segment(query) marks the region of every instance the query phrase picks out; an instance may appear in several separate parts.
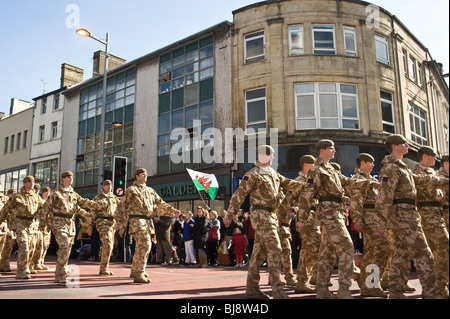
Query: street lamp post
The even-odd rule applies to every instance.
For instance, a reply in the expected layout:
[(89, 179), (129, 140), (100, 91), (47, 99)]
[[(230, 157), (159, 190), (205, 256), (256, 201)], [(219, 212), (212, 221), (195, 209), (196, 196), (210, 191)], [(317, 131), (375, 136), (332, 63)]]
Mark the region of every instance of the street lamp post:
[(78, 29), (76, 32), (79, 36), (84, 37), (89, 37), (105, 45), (105, 62), (103, 78), (103, 91), (102, 106), (101, 119), (100, 142), (100, 153), (99, 160), (98, 175), (100, 179), (98, 182), (98, 192), (102, 191), (102, 186), (104, 174), (104, 150), (105, 128), (106, 106), (107, 84), (108, 61), (109, 55), (108, 56), (109, 42), (109, 33), (106, 33), (106, 40), (102, 40), (91, 35), (91, 33), (85, 29)]

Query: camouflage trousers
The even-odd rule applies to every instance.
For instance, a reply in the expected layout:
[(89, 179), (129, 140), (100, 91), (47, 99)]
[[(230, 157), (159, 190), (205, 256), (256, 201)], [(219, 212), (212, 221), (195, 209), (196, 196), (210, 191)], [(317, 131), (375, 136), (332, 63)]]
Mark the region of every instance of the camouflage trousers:
[(147, 263), (152, 244), (150, 232), (143, 230), (139, 230), (131, 234), (135, 240), (135, 250), (131, 267), (131, 274), (138, 273), (144, 273)]
[(249, 262), (246, 287), (247, 292), (259, 291), (260, 271), (260, 267), (266, 259), (267, 260), (269, 275), (269, 279), (272, 289), (272, 291), (277, 292), (283, 291), (283, 285), (280, 279), (281, 271), (281, 252), (282, 252), (280, 240), (276, 229), (269, 228), (267, 229), (261, 229), (255, 230), (255, 237), (253, 251)]
[(35, 234), (35, 240), (36, 240), (34, 252), (31, 257), (31, 266), (34, 267), (40, 265), (40, 259), (42, 254), (43, 246), (43, 232), (39, 231)]
[(447, 208), (445, 209), (443, 209), (443, 213), (445, 226), (447, 230), (448, 233), (450, 233), (449, 226), (449, 209)]
[(316, 282), (317, 268), (317, 261), (321, 240), (321, 236), (320, 232), (317, 227), (307, 226), (300, 231), (301, 237), (301, 247), (297, 269), (297, 281), (305, 283), (308, 281), (309, 275), (313, 278), (313, 282)]
[(10, 257), (14, 246), (16, 242), (16, 237), (11, 235), (12, 234), (8, 233), (4, 236), (3, 246), (2, 249), (0, 253), (0, 270), (3, 271), (9, 271), (10, 267)]
[[(424, 208), (430, 213), (439, 218), (430, 219), (422, 218), (422, 225), (425, 236), (429, 246), (434, 255), (436, 279), (438, 287), (448, 286), (449, 282), (449, 234), (444, 224), (444, 220), (441, 216), (441, 211), (433, 208)], [(427, 214), (422, 215), (423, 211), (421, 211), (421, 216), (426, 216)]]
[(59, 276), (66, 275), (66, 270), (68, 263), (72, 246), (74, 242), (75, 234), (73, 220), (71, 225), (69, 229), (69, 227), (62, 227), (64, 228), (54, 227), (52, 228), (58, 247), (57, 255), (57, 259), (55, 271), (55, 276)]
[[(379, 277), (380, 281), (387, 265), (390, 254), (390, 246), (389, 241), (387, 235), (380, 236), (375, 227), (368, 225), (364, 226), (363, 234), (364, 254), (363, 253), (361, 268), (361, 275), (359, 281), (359, 287), (366, 287), (366, 280), (371, 271), (368, 271), (368, 266), (373, 264), (378, 266), (379, 272)], [(379, 282), (377, 283), (372, 283), (376, 286), (379, 286)]]
[(294, 279), (293, 269), (292, 256), (292, 250), (289, 238), (280, 238), (280, 242), (282, 250), (281, 255), (281, 260), (282, 266), (286, 280), (290, 280)]
[(339, 288), (347, 288), (351, 286), (351, 280), (353, 275), (354, 251), (353, 243), (349, 233), (345, 225), (345, 219), (338, 219), (322, 220), (321, 223), (322, 235), (317, 264), (317, 285), (324, 287), (328, 285), (336, 260), (336, 254), (339, 259), (338, 270), (339, 268)]
[(108, 268), (113, 248), (114, 240), (114, 227), (109, 227), (111, 228), (100, 228), (99, 231), (100, 235), (100, 239), (102, 243), (101, 258), (100, 264), (100, 268), (104, 269)]
[(16, 228), (16, 237), (17, 235), (16, 241), (18, 250), (17, 253), (17, 273), (22, 273), (27, 271), (30, 267), (30, 257), (33, 251), (34, 234), (30, 233), (30, 229), (26, 228)]
[(435, 268), (433, 255), (425, 237), (422, 227), (419, 223), (410, 223), (404, 222), (394, 228), (394, 241), (393, 245), (394, 249), (391, 262), (389, 276), (389, 291), (403, 292), (405, 288), (409, 271), (406, 271), (405, 264), (409, 264), (411, 258), (413, 259), (422, 288), (422, 295), (425, 297), (433, 297), (438, 294), (436, 284)]

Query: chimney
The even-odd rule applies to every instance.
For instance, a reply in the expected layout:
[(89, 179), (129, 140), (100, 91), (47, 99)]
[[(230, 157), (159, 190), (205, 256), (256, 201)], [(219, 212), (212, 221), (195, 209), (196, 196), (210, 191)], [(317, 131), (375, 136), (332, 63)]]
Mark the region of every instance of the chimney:
[[(94, 53), (93, 60), (93, 77), (100, 75), (103, 75), (104, 71), (105, 61), (105, 52), (103, 51), (98, 51)], [(109, 54), (108, 63), (108, 72), (125, 64), (126, 60), (120, 58), (113, 55)]]
[(83, 69), (64, 63), (61, 68), (61, 84), (60, 88), (69, 87), (77, 84), (83, 82), (83, 76), (84, 72)]

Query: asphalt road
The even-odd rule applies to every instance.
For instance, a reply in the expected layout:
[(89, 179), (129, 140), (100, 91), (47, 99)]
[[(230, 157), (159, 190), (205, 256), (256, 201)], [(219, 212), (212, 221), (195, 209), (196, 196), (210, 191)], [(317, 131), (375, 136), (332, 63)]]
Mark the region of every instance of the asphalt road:
[[(114, 272), (114, 276), (99, 276), (99, 263), (94, 261), (82, 261), (74, 259), (69, 260), (69, 268), (71, 272), (68, 276), (68, 283), (64, 285), (53, 283), (56, 257), (47, 257), (46, 264), (50, 269), (33, 275), (30, 280), (15, 280), (16, 263), (13, 257), (11, 264), (12, 273), (2, 273), (0, 279), (0, 299), (157, 299), (193, 299), (240, 300), (245, 299), (246, 268), (222, 267), (196, 268), (177, 265), (147, 265), (147, 272), (152, 280), (151, 284), (135, 284), (129, 276), (131, 264), (112, 262), (109, 268)], [(410, 284), (417, 288), (416, 292), (405, 294), (410, 299), (421, 299), (421, 286), (415, 273), (411, 273)], [(272, 295), (270, 286), (268, 284), (268, 268), (261, 268), (261, 290), (267, 294)], [(295, 294), (294, 288), (285, 286), (285, 290), (291, 299), (315, 299), (315, 294)], [(357, 286), (354, 281), (351, 289), (355, 299), (362, 299)], [(335, 292), (338, 288), (336, 270), (332, 276), (333, 287), (329, 289)]]

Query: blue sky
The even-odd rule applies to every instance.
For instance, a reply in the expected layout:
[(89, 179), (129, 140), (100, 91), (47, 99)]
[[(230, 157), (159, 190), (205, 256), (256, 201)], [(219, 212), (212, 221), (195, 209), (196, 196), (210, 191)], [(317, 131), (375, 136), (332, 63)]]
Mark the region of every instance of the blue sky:
[[(92, 53), (105, 47), (94, 40), (77, 37), (74, 28), (68, 28), (67, 21), (72, 22), (72, 12), (65, 12), (69, 5), (76, 5), (79, 9), (80, 26), (88, 29), (97, 37), (104, 38), (107, 31), (110, 35), (110, 53), (130, 61), (170, 44), (225, 20), (232, 21), (232, 11), (259, 0), (168, 0), (164, 1), (146, 0), (98, 0), (94, 1), (80, 0), (18, 0), (0, 2), (0, 62), (1, 81), (0, 86), (0, 112), (8, 113), (11, 97), (29, 101), (42, 94), (44, 89), (48, 92), (59, 88), (61, 63), (67, 63), (84, 69), (84, 80), (92, 76)], [(397, 16), (430, 51), (433, 58), (443, 63), (445, 73), (449, 73), (449, 0), (375, 0), (371, 2), (384, 8)]]

